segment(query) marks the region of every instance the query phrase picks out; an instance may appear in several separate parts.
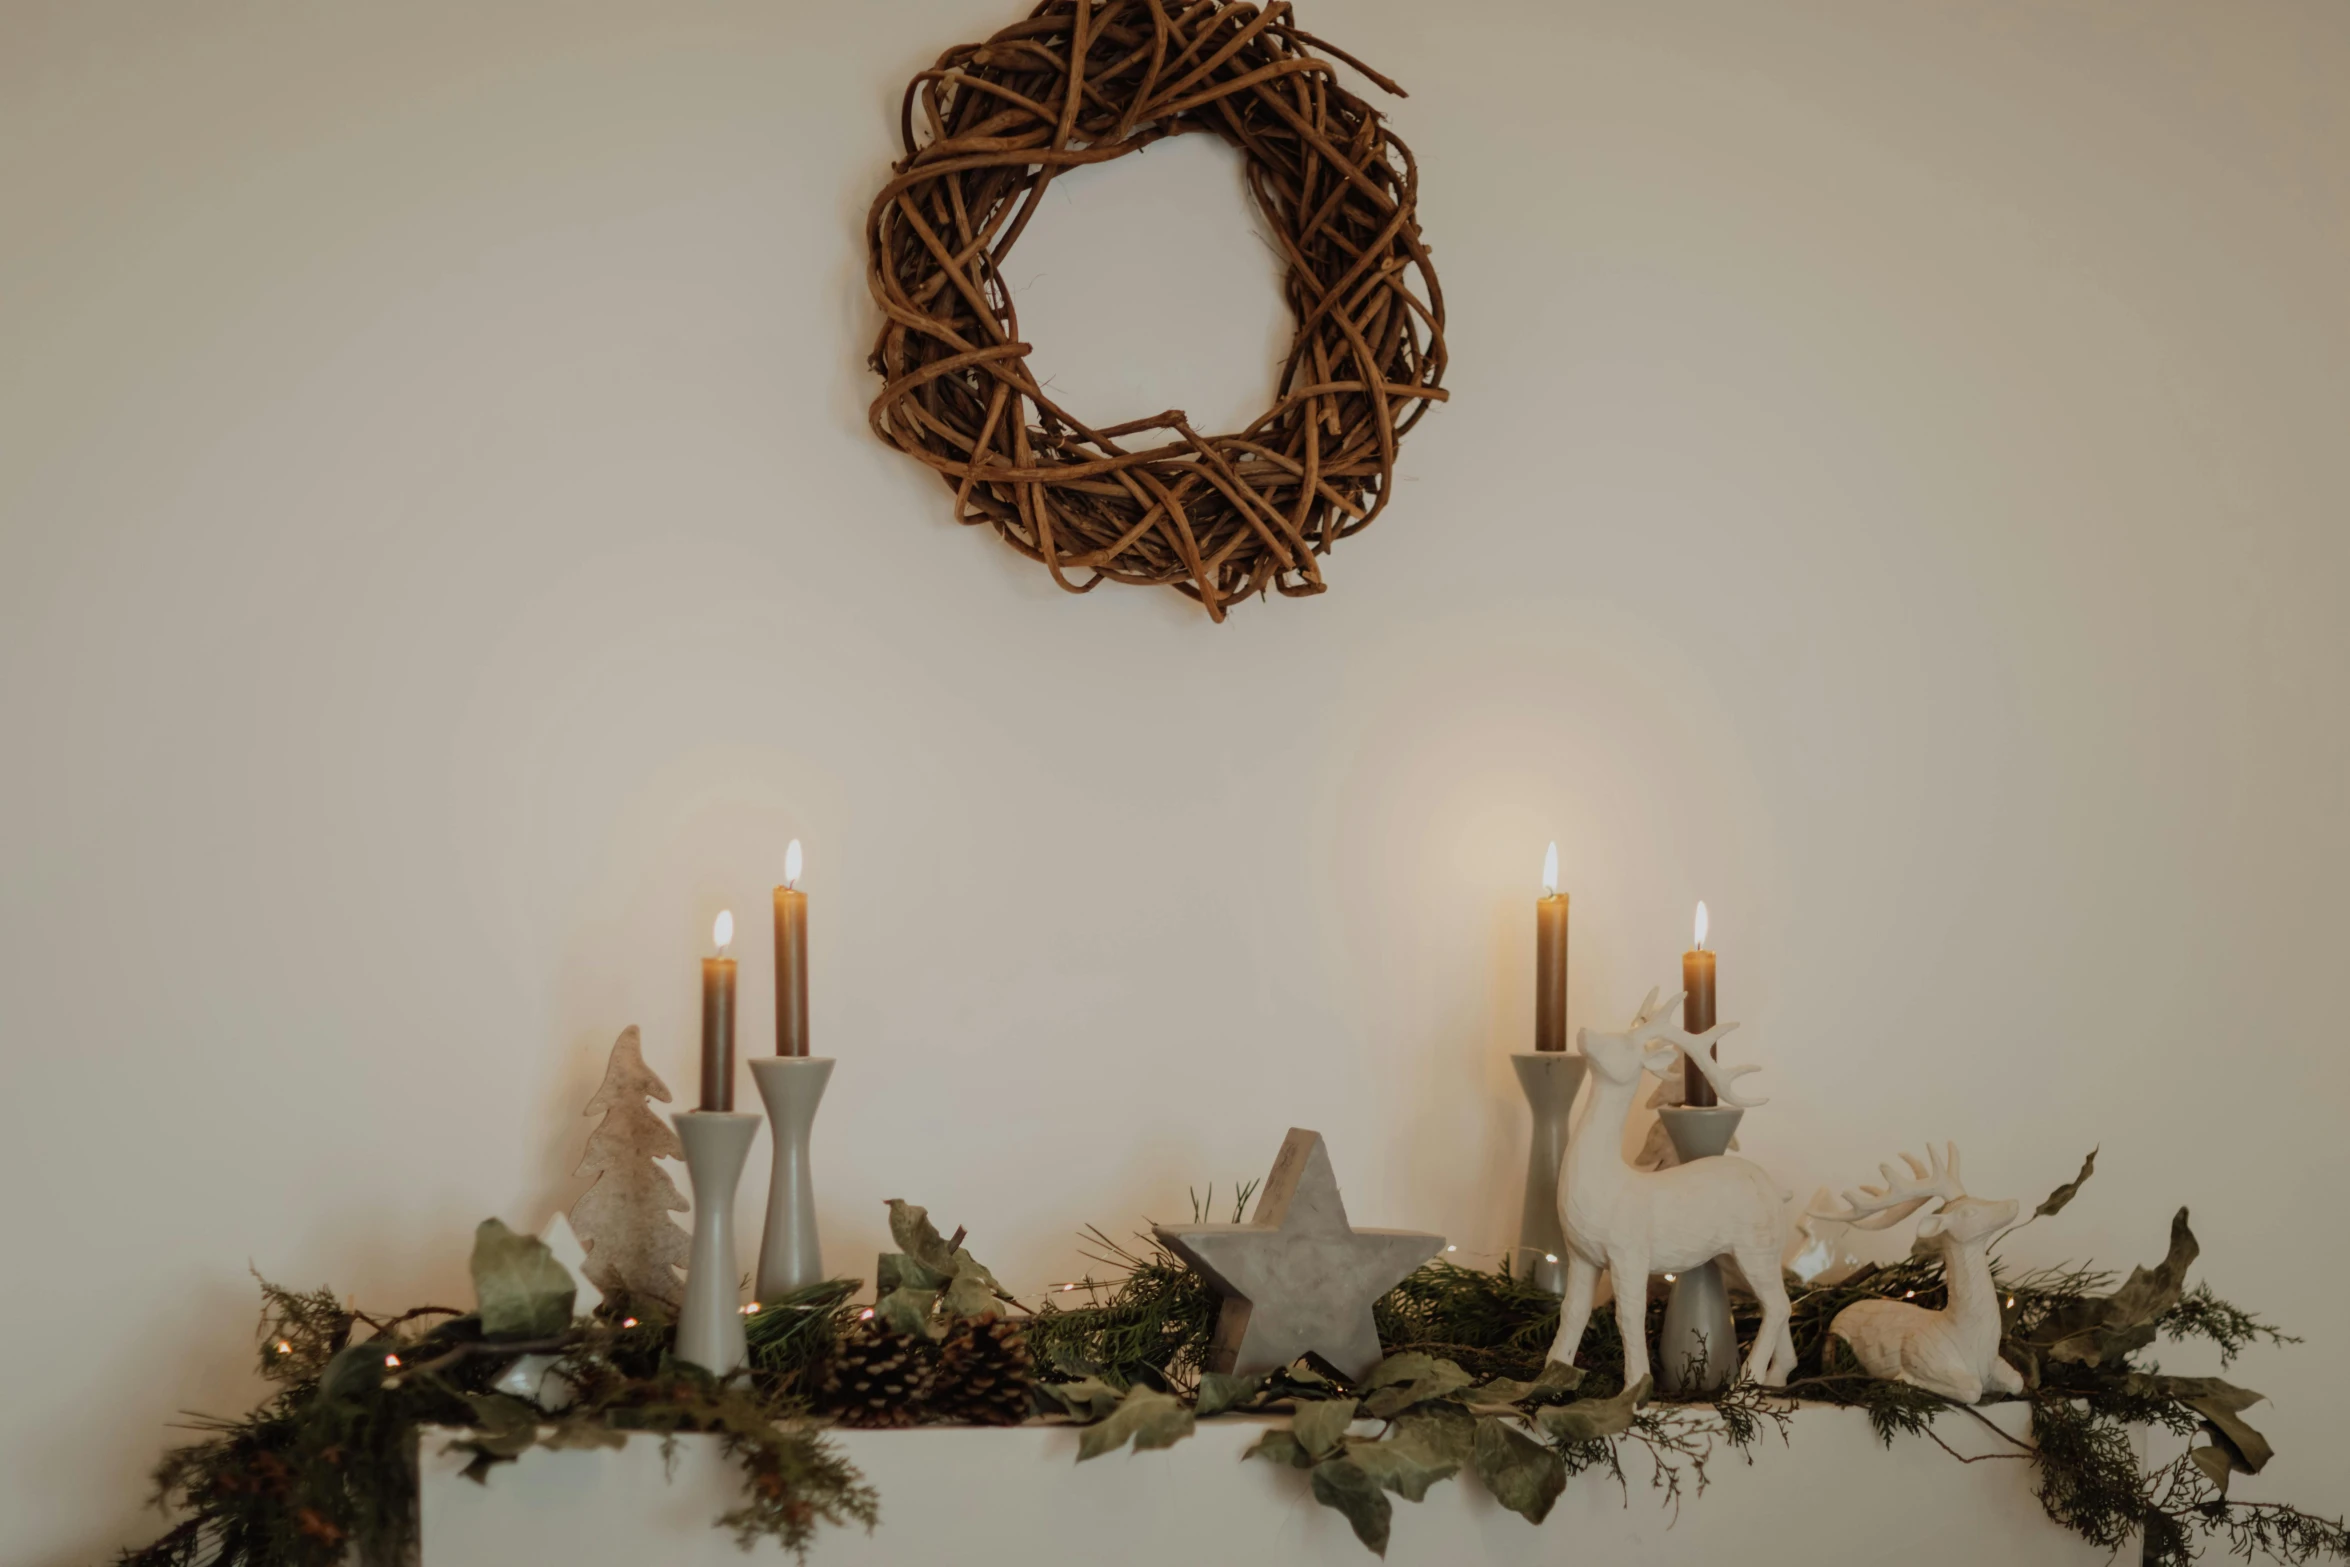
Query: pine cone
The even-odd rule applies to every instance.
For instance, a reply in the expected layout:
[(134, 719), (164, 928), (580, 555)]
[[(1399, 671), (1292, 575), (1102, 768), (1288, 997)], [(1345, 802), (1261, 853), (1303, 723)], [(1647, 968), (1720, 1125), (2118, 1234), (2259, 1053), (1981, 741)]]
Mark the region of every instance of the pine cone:
[(929, 1415), (934, 1419), (988, 1425), (1015, 1425), (1030, 1416), (1034, 1362), (1021, 1324), (991, 1316), (959, 1322), (942, 1347), (937, 1375), (932, 1385)]
[(818, 1407), (834, 1415), (842, 1425), (865, 1427), (903, 1427), (921, 1418), (934, 1373), (936, 1351), (927, 1339), (895, 1332), (874, 1320), (863, 1320), (846, 1333), (825, 1365), (817, 1392)]

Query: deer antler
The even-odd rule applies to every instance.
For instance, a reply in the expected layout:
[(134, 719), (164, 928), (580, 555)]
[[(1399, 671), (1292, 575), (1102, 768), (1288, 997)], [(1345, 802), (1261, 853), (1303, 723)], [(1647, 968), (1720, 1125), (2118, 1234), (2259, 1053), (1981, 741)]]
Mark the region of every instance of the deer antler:
[(1816, 1208), (1809, 1210), (1814, 1216), (1849, 1223), (1853, 1229), (1882, 1230), (1900, 1221), (1928, 1202), (1938, 1199), (1948, 1203), (1966, 1195), (1960, 1176), (1960, 1158), (1954, 1142), (1946, 1142), (1943, 1152), (1928, 1144), (1930, 1167), (1905, 1152), (1901, 1156), (1911, 1172), (1907, 1178), (1896, 1174), (1891, 1165), (1880, 1164), (1880, 1173), (1886, 1184), (1881, 1187), (1864, 1185), (1843, 1194), (1847, 1207), (1845, 1212), (1829, 1212)]
[(1721, 1104), (1744, 1108), (1757, 1107), (1768, 1103), (1767, 1097), (1745, 1097), (1732, 1086), (1737, 1079), (1761, 1070), (1760, 1064), (1750, 1063), (1725, 1065), (1712, 1058), (1710, 1046), (1714, 1038), (1735, 1028), (1735, 1023), (1720, 1025), (1693, 1039), (1673, 1041), (1686, 1059), (1694, 1061), (1713, 1088)]
[(1761, 1069), (1757, 1064), (1726, 1066), (1713, 1058), (1713, 1046), (1718, 1039), (1739, 1026), (1734, 1022), (1719, 1024), (1694, 1037), (1671, 1025), (1669, 1018), (1672, 1007), (1683, 998), (1678, 992), (1661, 1006), (1654, 1005), (1656, 994), (1652, 989), (1633, 1026), (1632, 1035), (1649, 1047), (1643, 1050), (1643, 1066), (1661, 1074), (1669, 1069), (1676, 1055), (1695, 1061), (1723, 1104), (1750, 1109), (1767, 1103), (1768, 1099), (1744, 1097), (1732, 1086), (1736, 1080)]

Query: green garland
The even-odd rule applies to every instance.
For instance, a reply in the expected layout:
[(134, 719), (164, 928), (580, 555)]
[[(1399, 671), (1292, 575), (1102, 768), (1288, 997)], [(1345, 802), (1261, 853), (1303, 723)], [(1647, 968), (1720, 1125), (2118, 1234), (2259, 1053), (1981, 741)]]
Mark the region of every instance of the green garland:
[[(427, 1306), (384, 1320), (341, 1305), (330, 1291), (294, 1292), (262, 1280), (260, 1370), (279, 1390), (242, 1420), (206, 1422), (207, 1439), (171, 1451), (156, 1470), (157, 1502), (189, 1515), (152, 1544), (117, 1558), (126, 1567), (337, 1567), (354, 1547), (365, 1564), (400, 1564), (416, 1555), (417, 1439), (422, 1427), (450, 1428), (475, 1480), (531, 1447), (619, 1446), (630, 1433), (715, 1432), (746, 1476), (745, 1503), (717, 1521), (747, 1543), (764, 1535), (803, 1555), (818, 1522), (874, 1524), (877, 1494), (800, 1413), (797, 1404), (757, 1378), (723, 1382), (670, 1358), (673, 1330), (656, 1305), (615, 1302), (605, 1312), (537, 1338), (490, 1337), (481, 1314)], [(496, 1379), (525, 1353), (556, 1356), (551, 1373), (574, 1390), (569, 1403), (553, 1409), (493, 1389)], [(776, 1311), (770, 1320), (831, 1322), (834, 1307), (857, 1287), (845, 1281), (809, 1292), (814, 1312)]]
[[(764, 1305), (748, 1323), (749, 1372), (722, 1381), (672, 1359), (673, 1330), (658, 1304), (617, 1299), (575, 1319), (570, 1279), (539, 1244), (491, 1220), (476, 1234), (476, 1310), (424, 1306), (387, 1319), (263, 1281), (260, 1368), (277, 1389), (259, 1408), (168, 1454), (157, 1470), (157, 1502), (186, 1516), (153, 1544), (118, 1557), (119, 1567), (320, 1567), (412, 1561), (417, 1545), (417, 1439), (422, 1427), (446, 1427), (475, 1481), (534, 1446), (615, 1446), (634, 1433), (713, 1432), (745, 1476), (744, 1503), (716, 1521), (747, 1545), (765, 1537), (804, 1557), (819, 1524), (874, 1526), (879, 1498), (809, 1414), (810, 1390), (865, 1311), (849, 1304), (860, 1283), (840, 1279)], [(1505, 1505), (1539, 1524), (1573, 1475), (1596, 1469), (1628, 1487), (1626, 1456), (1645, 1455), (1648, 1483), (1668, 1506), (1705, 1489), (1709, 1459), (1786, 1429), (1791, 1398), (1864, 1408), (1881, 1440), (1937, 1436), (1936, 1419), (1967, 1410), (1913, 1387), (1867, 1378), (1825, 1329), (1842, 1307), (1869, 1297), (1942, 1303), (1940, 1263), (1914, 1258), (1793, 1297), (1798, 1370), (1784, 1391), (1741, 1383), (1700, 1400), (1653, 1400), (1646, 1382), (1626, 1390), (1612, 1316), (1593, 1321), (1573, 1367), (1546, 1362), (1559, 1301), (1523, 1279), (1436, 1262), (1411, 1275), (1376, 1307), (1386, 1361), (1357, 1385), (1301, 1364), (1265, 1377), (1222, 1377), (1203, 1368), (1219, 1302), (1203, 1281), (1153, 1241), (1133, 1250), (1089, 1230), (1105, 1278), (1084, 1283), (1084, 1305), (1046, 1304), (1025, 1319), (1040, 1415), (1083, 1426), (1078, 1457), (1172, 1444), (1218, 1413), (1287, 1411), (1248, 1456), (1303, 1469), (1316, 1499), (1344, 1513), (1366, 1546), (1384, 1551), (1392, 1506), (1467, 1468)], [(2296, 1341), (2183, 1277), (2196, 1249), (2182, 1210), (2165, 1260), (2124, 1280), (2076, 1268), (1997, 1277), (2005, 1308), (2004, 1355), (2026, 1375), (2036, 1493), (2052, 1520), (2108, 1549), (2140, 1536), (2144, 1563), (2185, 1567), (2207, 1543), (2292, 1564), (2350, 1557), (2344, 1522), (2227, 1496), (2229, 1476), (2262, 1468), (2270, 1448), (2240, 1413), (2260, 1396), (2214, 1378), (2169, 1377), (2137, 1358), (2160, 1339), (2211, 1343), (2225, 1366), (2252, 1343)], [(936, 1336), (947, 1322), (1018, 1306), (955, 1239), (943, 1242), (920, 1208), (891, 1204), (900, 1252), (881, 1259), (885, 1288), (872, 1313), (899, 1331)], [(523, 1399), (494, 1386), (523, 1354), (546, 1355), (568, 1398)], [(2135, 1456), (2130, 1427), (2147, 1424), (2204, 1440), (2173, 1461), (2146, 1469)], [(1346, 1435), (1365, 1416), (1384, 1422), (1374, 1439)], [(1736, 1315), (1748, 1343), (1759, 1319), (1749, 1304)]]

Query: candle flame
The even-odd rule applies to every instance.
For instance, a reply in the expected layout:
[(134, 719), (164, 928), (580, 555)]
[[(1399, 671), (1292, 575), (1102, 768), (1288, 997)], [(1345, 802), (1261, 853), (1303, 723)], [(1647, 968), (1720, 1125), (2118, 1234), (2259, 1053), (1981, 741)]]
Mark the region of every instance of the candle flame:
[(1558, 852), (1557, 845), (1555, 840), (1548, 845), (1544, 859), (1542, 881), (1545, 896), (1556, 896), (1558, 886)]
[(800, 839), (794, 838), (789, 843), (785, 852), (783, 882), (786, 889), (795, 889), (802, 873), (803, 855)]
[(713, 941), (722, 957), (726, 949), (731, 944), (734, 928), (733, 917), (730, 910), (722, 910), (717, 916), (713, 925)]
[(1696, 907), (1695, 920), (1695, 945), (1698, 950), (1705, 950), (1709, 931), (1709, 916), (1706, 904), (1701, 899)]

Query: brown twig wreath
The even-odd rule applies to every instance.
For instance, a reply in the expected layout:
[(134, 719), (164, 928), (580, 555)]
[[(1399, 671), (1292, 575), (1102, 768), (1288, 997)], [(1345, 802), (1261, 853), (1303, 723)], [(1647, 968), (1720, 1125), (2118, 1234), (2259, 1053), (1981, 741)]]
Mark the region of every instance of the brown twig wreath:
[[(936, 470), (953, 490), (958, 521), (990, 526), (1074, 593), (1108, 581), (1175, 586), (1221, 620), (1228, 605), (1269, 587), (1291, 597), (1324, 591), (1318, 557), (1375, 518), (1391, 497), (1398, 440), (1444, 392), (1443, 299), (1416, 221), (1416, 165), (1373, 108), (1341, 87), (1328, 55), (1401, 97), (1387, 77), (1293, 25), (1289, 6), (1194, 0), (1045, 0), (1026, 20), (948, 52), (908, 85), (900, 122), (905, 154), (868, 215), (869, 283), (886, 317), (871, 364), (887, 383), (870, 412), (878, 436)], [(1243, 153), (1249, 188), (1287, 262), (1285, 297), (1297, 324), (1271, 409), (1238, 434), (1200, 435), (1180, 410), (1096, 428), (1052, 401), (1029, 371), (1002, 265), (1057, 175), (1139, 151), (1165, 136), (1216, 133)]]

